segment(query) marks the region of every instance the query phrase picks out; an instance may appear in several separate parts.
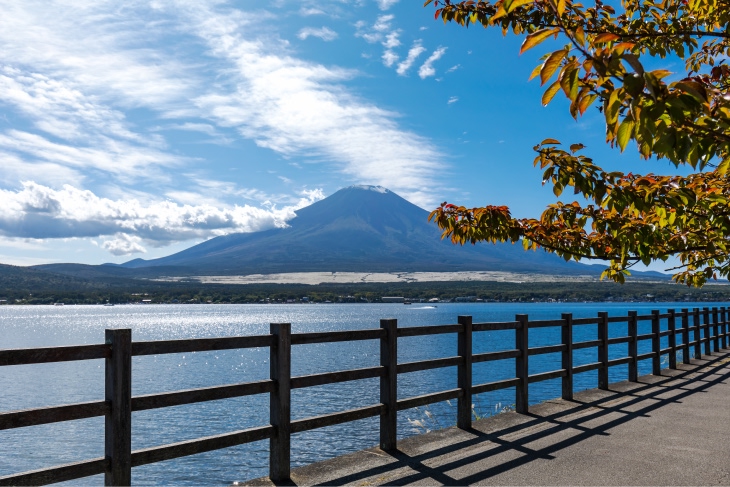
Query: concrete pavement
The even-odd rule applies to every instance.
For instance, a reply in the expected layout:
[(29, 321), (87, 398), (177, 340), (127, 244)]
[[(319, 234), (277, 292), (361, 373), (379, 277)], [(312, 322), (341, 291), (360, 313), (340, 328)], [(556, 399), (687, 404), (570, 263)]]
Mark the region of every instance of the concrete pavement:
[[(637, 383), (622, 382), (610, 385), (610, 391), (592, 390), (577, 393), (573, 401), (553, 400), (531, 407), (529, 414), (506, 413), (474, 423), (473, 429), (468, 431), (450, 428), (399, 441), (397, 452), (387, 452), (374, 448), (296, 469), (291, 473), (292, 485), (730, 485), (730, 352), (722, 351), (700, 360), (692, 360), (692, 365), (679, 364), (677, 370), (664, 370), (661, 376), (642, 376)], [(248, 482), (244, 485), (274, 485), (267, 478)]]

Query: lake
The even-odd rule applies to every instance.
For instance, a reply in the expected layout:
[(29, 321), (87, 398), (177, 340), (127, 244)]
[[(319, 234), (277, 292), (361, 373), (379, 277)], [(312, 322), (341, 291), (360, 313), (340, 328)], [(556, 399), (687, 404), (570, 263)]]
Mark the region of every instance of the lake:
[[(600, 310), (612, 316), (626, 316), (629, 309), (648, 315), (653, 308), (662, 310), (727, 305), (723, 303), (455, 303), (432, 305), (414, 303), (409, 306), (399, 304), (200, 305), (52, 306), (0, 306), (0, 349), (103, 343), (105, 328), (131, 328), (133, 341), (268, 334), (270, 322), (292, 322), (292, 333), (377, 328), (381, 318), (397, 318), (399, 327), (456, 323), (458, 315), (472, 315), (474, 322), (513, 321), (515, 314), (528, 314), (530, 319), (559, 319), (562, 312), (572, 312), (575, 318), (595, 317)], [(269, 378), (268, 349), (239, 350), (133, 357), (133, 395), (245, 382)], [(268, 424), (268, 395), (259, 395), (133, 413), (133, 450)], [(0, 412), (104, 399), (104, 360), (78, 362), (0, 367)], [(0, 431), (0, 476), (102, 456), (104, 449), (104, 421), (103, 417)], [(268, 474), (268, 440), (140, 467), (131, 472), (134, 485), (224, 485)], [(292, 437), (292, 468), (377, 445), (378, 419), (368, 419), (297, 434)], [(379, 388), (377, 379), (292, 390), (292, 420), (370, 405), (378, 402)], [(379, 365), (378, 341), (294, 346), (292, 353), (292, 375), (299, 375)], [(446, 402), (399, 413), (399, 438), (456, 424), (456, 404)], [(456, 334), (399, 338), (398, 363), (456, 355)], [(456, 369), (452, 367), (399, 375), (398, 399), (456, 387)], [(514, 388), (474, 396), (475, 412), (481, 416), (493, 415), (514, 404)], [(514, 330), (475, 333), (474, 354), (514, 348)], [(473, 383), (478, 384), (514, 377), (514, 360), (474, 364)], [(530, 404), (561, 396), (560, 379), (530, 384)], [(545, 354), (530, 358), (530, 374), (560, 369), (560, 354)], [(530, 346), (560, 344), (559, 328), (530, 329)], [(575, 390), (597, 387), (597, 371), (575, 375)], [(596, 339), (596, 324), (574, 328), (574, 341)], [(575, 351), (574, 365), (596, 362), (596, 348)], [(627, 365), (610, 368), (610, 382), (627, 379)], [(609, 324), (609, 337), (627, 335), (626, 323)], [(610, 346), (610, 359), (628, 355), (626, 344)], [(73, 480), (72, 485), (101, 485), (102, 476)], [(639, 375), (651, 373), (650, 360), (639, 362)], [(650, 332), (650, 322), (639, 322), (639, 334)], [(639, 342), (639, 354), (650, 351), (650, 341)]]

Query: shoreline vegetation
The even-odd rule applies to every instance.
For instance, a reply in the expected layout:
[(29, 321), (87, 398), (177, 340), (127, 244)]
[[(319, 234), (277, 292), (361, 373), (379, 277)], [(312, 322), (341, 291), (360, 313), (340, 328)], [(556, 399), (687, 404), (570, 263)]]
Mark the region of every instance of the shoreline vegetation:
[(0, 305), (97, 304), (272, 304), (381, 303), (384, 297), (401, 297), (413, 303), (438, 304), (448, 302), (643, 302), (698, 302), (730, 300), (730, 287), (726, 284), (709, 284), (699, 289), (668, 282), (628, 282), (622, 285), (594, 280), (586, 281), (498, 282), (493, 281), (356, 283), (298, 284), (208, 284), (196, 282), (145, 281), (99, 282), (80, 286), (75, 282), (46, 282), (42, 285), (10, 285), (0, 280)]

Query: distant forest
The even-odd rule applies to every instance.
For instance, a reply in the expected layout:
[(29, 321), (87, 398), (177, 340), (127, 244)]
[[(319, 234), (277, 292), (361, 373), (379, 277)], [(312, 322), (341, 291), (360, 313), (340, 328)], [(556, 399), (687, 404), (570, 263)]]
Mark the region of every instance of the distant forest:
[(312, 303), (335, 302), (381, 302), (382, 296), (401, 296), (414, 301), (437, 298), (442, 301), (457, 300), (482, 300), (488, 302), (564, 301), (568, 302), (645, 301), (730, 301), (730, 285), (709, 285), (699, 289), (669, 283), (631, 282), (621, 285), (610, 282), (535, 283), (465, 282), (389, 283), (301, 285), (286, 284), (208, 285), (146, 281), (103, 283), (76, 282), (72, 277), (58, 282), (46, 282), (41, 286), (9, 286), (0, 284), (0, 298), (3, 304), (51, 304), (61, 302), (65, 304), (132, 303), (223, 303), (300, 302), (304, 299)]

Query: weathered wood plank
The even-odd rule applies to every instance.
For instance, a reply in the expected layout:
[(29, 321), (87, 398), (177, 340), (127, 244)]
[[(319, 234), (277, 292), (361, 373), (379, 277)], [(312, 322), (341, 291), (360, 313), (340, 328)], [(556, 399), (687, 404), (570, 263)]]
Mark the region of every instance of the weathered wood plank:
[(533, 328), (557, 327), (563, 325), (563, 320), (562, 319), (558, 320), (537, 320), (528, 322), (528, 327), (532, 329)]
[(397, 410), (399, 411), (412, 408), (458, 398), (462, 395), (462, 391), (459, 389), (453, 389), (449, 390), (434, 393), (417, 396), (405, 399), (398, 400), (397, 405)]
[(285, 482), (289, 480), (290, 474), (291, 440), (291, 389), (290, 385), (291, 377), (291, 325), (287, 323), (271, 323), (270, 327), (271, 333), (274, 337), (270, 355), (270, 379), (276, 383), (270, 395), (270, 423), (274, 428), (274, 433), (270, 438), (270, 454), (269, 477), (274, 482)]
[(599, 344), (597, 350), (598, 361), (601, 362), (602, 366), (598, 371), (598, 388), (604, 390), (608, 390), (608, 342), (608, 312), (598, 312), (599, 322), (597, 328)]
[(212, 351), (221, 350), (266, 347), (271, 346), (273, 339), (272, 335), (256, 335), (252, 336), (227, 337), (192, 339), (134, 342), (132, 346), (132, 355), (136, 356), (179, 353)]
[(599, 369), (604, 365), (600, 362), (594, 362), (596, 363), (591, 363), (573, 367), (573, 373), (576, 374)]
[(104, 473), (107, 460), (102, 457), (93, 459), (61, 465), (53, 467), (24, 472), (5, 476), (0, 476), (0, 486), (34, 486), (73, 480), (81, 478)]
[(112, 486), (131, 486), (131, 447), (132, 425), (131, 394), (132, 380), (132, 344), (131, 329), (106, 329), (105, 334), (105, 343), (111, 347), (111, 354), (105, 361), (105, 399), (110, 405), (109, 411), (105, 416), (105, 457), (110, 461), (106, 464), (105, 477), (105, 485)]
[(637, 311), (629, 311), (628, 314), (629, 318), (628, 325), (628, 332), (630, 340), (628, 343), (628, 351), (630, 359), (628, 363), (628, 380), (634, 382), (638, 381), (638, 326), (637, 317), (638, 315)]
[(105, 344), (99, 344), (95, 345), (87, 345), (56, 347), (50, 347), (26, 349), (12, 349), (0, 350), (0, 366), (22, 365), (84, 360), (101, 359), (107, 358), (110, 354), (111, 350), (109, 346)]
[(404, 337), (421, 336), (451, 333), (457, 333), (462, 331), (463, 326), (458, 324), (451, 324), (449, 325), (433, 325), (429, 326), (407, 327), (397, 329), (398, 337)]
[(291, 426), (292, 433), (296, 433), (358, 420), (381, 415), (386, 407), (382, 404), (373, 405), (341, 412), (327, 414), (303, 419), (292, 421)]
[(546, 372), (535, 374), (528, 376), (528, 383), (534, 383), (563, 377), (568, 373), (563, 369), (558, 370)]
[(132, 452), (132, 466), (136, 467), (147, 464), (160, 462), (186, 456), (221, 449), (274, 437), (275, 428), (271, 424), (266, 426), (258, 427), (212, 436), (143, 449)]
[(564, 348), (561, 357), (561, 362), (562, 368), (567, 373), (563, 376), (561, 386), (561, 397), (566, 400), (573, 401), (573, 336), (573, 318), (572, 313), (562, 313), (564, 324), (561, 330), (561, 337)]
[(458, 323), (463, 327), (463, 331), (458, 334), (457, 345), (457, 350), (459, 361), (457, 372), (457, 387), (461, 390), (462, 394), (458, 397), (457, 410), (457, 427), (464, 429), (470, 429), (472, 425), (472, 358), (472, 316), (458, 316)]
[(528, 381), (529, 367), (529, 342), (528, 335), (529, 331), (528, 322), (528, 315), (524, 314), (516, 315), (516, 321), (520, 322), (521, 326), (515, 330), (515, 348), (520, 350), (520, 356), (515, 359), (515, 376), (520, 379), (520, 383), (516, 386), (515, 405), (516, 413), (525, 414), (528, 412), (529, 404), (529, 385)]
[(677, 362), (676, 359), (677, 344), (676, 339), (676, 311), (673, 309), (668, 310), (669, 314), (668, 323), (668, 329), (669, 333), (668, 337), (669, 351), (669, 369), (676, 369)]
[(217, 386), (137, 396), (132, 398), (132, 411), (137, 411), (182, 405), (187, 404), (245, 396), (272, 392), (275, 384), (273, 380), (263, 380), (255, 382)]
[(463, 358), (458, 356), (450, 357), (403, 363), (397, 365), (397, 373), (401, 374), (444, 367), (457, 366), (463, 363)]
[(380, 329), (368, 329), (366, 330), (336, 331), (328, 332), (316, 332), (292, 334), (292, 345), (313, 344), (349, 341), (371, 340), (383, 338), (384, 331)]
[(512, 378), (503, 380), (480, 384), (472, 387), (472, 393), (477, 394), (494, 391), (517, 386), (521, 383), (519, 378)]
[(0, 430), (11, 429), (52, 423), (96, 417), (105, 415), (109, 409), (109, 404), (105, 401), (88, 402), (31, 409), (5, 412), (0, 414)]
[(373, 367), (340, 371), (329, 372), (302, 376), (292, 377), (291, 382), (291, 388), (296, 389), (337, 383), (372, 378), (379, 378), (387, 372), (384, 366)]
[(596, 347), (600, 345), (601, 344), (601, 340), (589, 340), (591, 341), (587, 341), (577, 342), (573, 344), (573, 349), (576, 350), (580, 349)]
[(504, 350), (506, 351), (494, 352), (489, 352), (477, 354), (474, 354), (472, 358), (472, 362), (475, 363), (508, 359), (516, 358), (520, 356), (521, 352), (518, 350)]
[(515, 329), (521, 325), (517, 322), (494, 322), (492, 323), (473, 323), (472, 328), (473, 332), (490, 331), (495, 331)]
[(386, 334), (380, 341), (380, 365), (386, 369), (386, 373), (381, 376), (380, 383), (380, 401), (384, 406), (384, 410), (380, 417), (380, 426), (379, 430), (380, 442), (380, 448), (385, 451), (394, 451), (397, 447), (397, 340), (398, 336), (397, 319), (382, 319), (379, 324)]
[(564, 344), (560, 344), (556, 345), (536, 347), (533, 347), (528, 350), (528, 354), (531, 356), (552, 353), (560, 353), (564, 351), (566, 347)]

